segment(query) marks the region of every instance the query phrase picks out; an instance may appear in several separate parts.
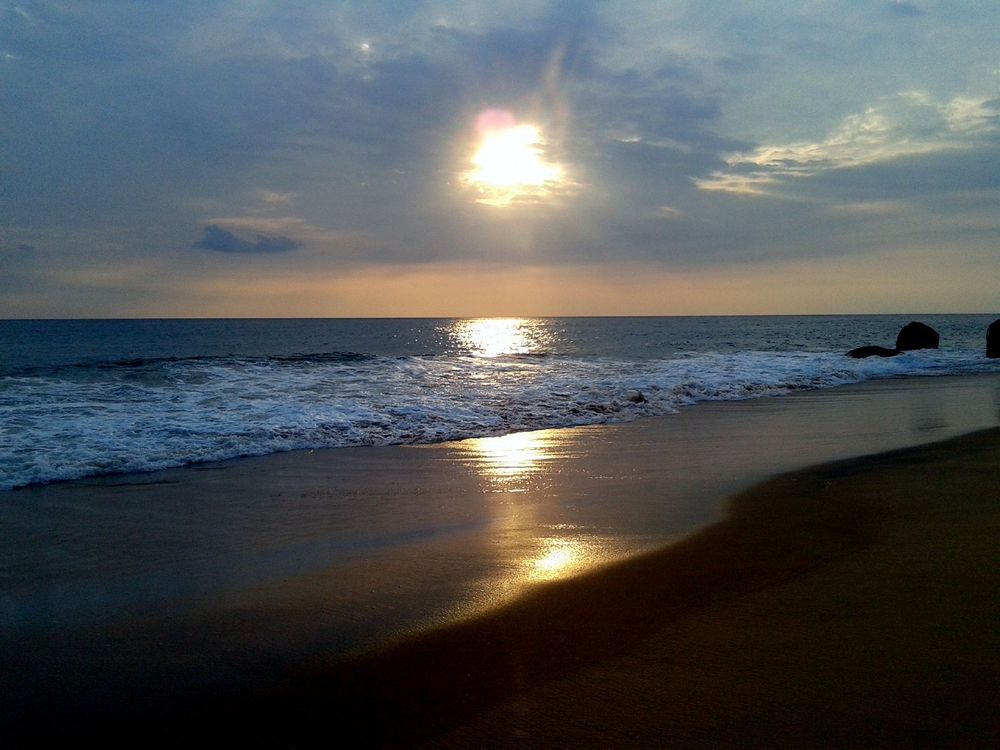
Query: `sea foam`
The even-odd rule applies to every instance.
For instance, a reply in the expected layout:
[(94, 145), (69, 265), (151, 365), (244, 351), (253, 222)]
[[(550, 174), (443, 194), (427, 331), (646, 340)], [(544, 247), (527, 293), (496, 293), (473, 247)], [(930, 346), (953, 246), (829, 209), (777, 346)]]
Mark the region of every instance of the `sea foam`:
[(427, 443), (536, 429), (628, 421), (638, 417), (669, 414), (698, 402), (740, 400), (854, 383), (876, 378), (971, 373), (991, 369), (980, 352), (931, 350), (907, 353), (891, 359), (850, 360), (838, 352), (787, 352), (681, 353), (666, 359), (581, 358), (556, 355), (449, 355), (385, 357), (343, 352), (275, 357), (204, 357), (123, 360), (24, 370), (0, 378), (0, 489), (103, 474), (147, 471), (189, 464), (300, 449)]

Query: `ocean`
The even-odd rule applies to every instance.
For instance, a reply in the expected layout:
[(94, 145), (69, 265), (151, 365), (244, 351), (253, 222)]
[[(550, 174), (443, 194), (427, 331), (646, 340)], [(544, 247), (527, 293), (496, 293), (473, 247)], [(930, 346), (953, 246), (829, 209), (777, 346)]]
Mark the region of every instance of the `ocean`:
[[(992, 315), (869, 315), (853, 316), (431, 319), (109, 320), (0, 320), (0, 491), (83, 477), (147, 471), (292, 450), (429, 443), (547, 428), (622, 422), (674, 412), (704, 401), (737, 401), (887, 378), (997, 372), (997, 361), (985, 358), (985, 332)], [(844, 352), (862, 344), (893, 346), (898, 330), (913, 318), (928, 323), (941, 334), (941, 347), (888, 358), (849, 359)]]
[[(0, 574), (0, 728), (72, 727), (66, 718), (108, 726), (157, 711), (182, 713), (227, 697), (271, 690), (320, 665), (329, 665), (422, 631), (490, 612), (564, 579), (583, 576), (686, 537), (724, 518), (733, 494), (775, 475), (813, 465), (934, 442), (1000, 423), (1000, 361), (985, 358), (986, 316), (908, 316), (363, 320), (200, 320), (0, 321), (0, 512), (3, 528)], [(893, 345), (899, 329), (915, 317), (941, 332), (941, 348), (881, 359), (851, 360), (844, 352), (863, 344)]]

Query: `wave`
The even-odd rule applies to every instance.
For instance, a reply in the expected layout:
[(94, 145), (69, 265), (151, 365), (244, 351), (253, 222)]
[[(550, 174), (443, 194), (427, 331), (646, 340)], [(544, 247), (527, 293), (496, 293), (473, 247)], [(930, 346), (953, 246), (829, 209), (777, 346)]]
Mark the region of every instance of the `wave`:
[(627, 360), (554, 356), (384, 356), (339, 352), (266, 357), (206, 357), (142, 359), (87, 363), (0, 377), (0, 489), (105, 474), (138, 472), (289, 450), (435, 442), (545, 428), (628, 421), (643, 416), (664, 415), (703, 401), (734, 401), (807, 389), (827, 388), (879, 378), (995, 371), (995, 364), (973, 351), (915, 351), (890, 359), (850, 360), (838, 352), (789, 352), (687, 353), (668, 359)]
[(153, 357), (146, 357), (105, 360), (84, 361), (55, 365), (21, 367), (6, 373), (7, 377), (57, 376), (75, 372), (104, 371), (124, 371), (149, 370), (174, 365), (220, 364), (235, 363), (253, 364), (257, 363), (304, 364), (330, 362), (360, 362), (376, 359), (376, 355), (366, 353), (333, 351), (301, 354), (252, 356), (220, 355)]

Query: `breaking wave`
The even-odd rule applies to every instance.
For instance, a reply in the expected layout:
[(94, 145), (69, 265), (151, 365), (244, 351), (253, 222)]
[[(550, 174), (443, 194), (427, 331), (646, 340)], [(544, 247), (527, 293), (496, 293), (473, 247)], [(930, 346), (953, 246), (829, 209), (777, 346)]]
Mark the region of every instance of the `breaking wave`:
[(878, 378), (973, 373), (993, 369), (978, 351), (915, 351), (889, 359), (850, 360), (838, 352), (681, 353), (668, 359), (577, 358), (543, 353), (494, 357), (442, 355), (388, 357), (346, 352), (256, 357), (219, 356), (117, 360), (18, 370), (0, 378), (0, 489), (95, 475), (156, 470), (189, 464), (300, 449), (427, 443), (545, 428), (629, 421), (642, 416), (664, 415), (703, 401), (730, 401), (836, 386)]

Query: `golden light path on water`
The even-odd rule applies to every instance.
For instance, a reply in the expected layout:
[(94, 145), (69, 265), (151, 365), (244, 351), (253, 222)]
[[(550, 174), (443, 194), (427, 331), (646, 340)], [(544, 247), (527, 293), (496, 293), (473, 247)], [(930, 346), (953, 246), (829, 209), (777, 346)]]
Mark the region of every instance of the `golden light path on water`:
[[(576, 434), (558, 428), (463, 440), (455, 444), (459, 460), (479, 476), (491, 511), (490, 548), (498, 563), (498, 575), (487, 586), (488, 593), (466, 603), (470, 610), (496, 605), (532, 585), (567, 577), (622, 557), (627, 549), (620, 539), (608, 537), (604, 529), (577, 523), (577, 512), (572, 508), (579, 499), (577, 482), (556, 482), (553, 477), (578, 465)], [(528, 318), (484, 318), (452, 321), (446, 333), (463, 349), (478, 357), (491, 358), (543, 354), (558, 348), (559, 333), (548, 320)], [(505, 369), (533, 368), (532, 360), (512, 359), (498, 364)]]
[(450, 326), (449, 333), (462, 347), (483, 356), (492, 357), (511, 354), (543, 353), (551, 342), (551, 334), (540, 321), (521, 318), (483, 318), (457, 321)]
[(534, 202), (544, 199), (565, 182), (565, 171), (562, 166), (548, 160), (545, 152), (546, 144), (538, 125), (517, 122), (512, 113), (504, 110), (488, 109), (478, 115), (476, 129), (479, 140), (471, 160), (472, 166), (462, 174), (463, 181), (477, 192), (476, 203), (495, 206), (506, 206), (519, 202)]
[(467, 441), (469, 447), (478, 454), (486, 477), (496, 486), (507, 491), (517, 492), (526, 491), (522, 481), (541, 470), (543, 462), (552, 459), (547, 452), (547, 443), (545, 435), (540, 431), (514, 433), (499, 437), (478, 438)]
[[(549, 580), (562, 577), (595, 562), (594, 557), (602, 557), (604, 552), (593, 539), (587, 540), (571, 525), (539, 523), (537, 501), (532, 495), (547, 493), (546, 469), (561, 458), (561, 439), (557, 430), (544, 430), (462, 441), (463, 445), (474, 460), (476, 468), (485, 481), (489, 492), (499, 495), (496, 506), (498, 532), (512, 534), (515, 548), (522, 550), (521, 559), (515, 563), (514, 577), (532, 581)], [(510, 582), (516, 586), (519, 582), (515, 580)]]

